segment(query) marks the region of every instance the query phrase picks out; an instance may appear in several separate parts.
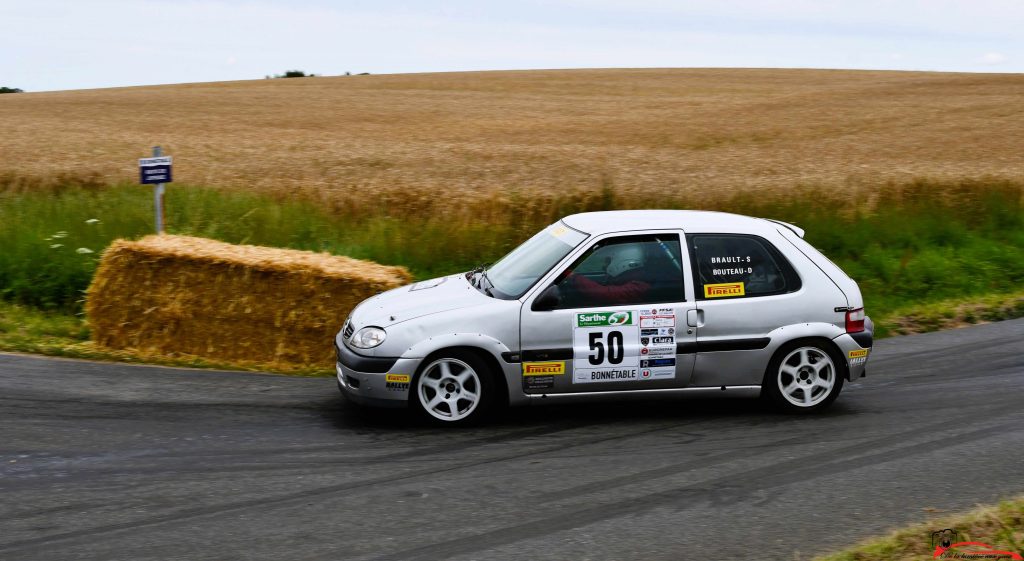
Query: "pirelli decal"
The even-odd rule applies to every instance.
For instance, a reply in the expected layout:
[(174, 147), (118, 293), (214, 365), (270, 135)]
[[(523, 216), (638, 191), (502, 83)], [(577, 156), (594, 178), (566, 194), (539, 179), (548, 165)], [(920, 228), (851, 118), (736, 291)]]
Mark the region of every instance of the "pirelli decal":
[(405, 374), (388, 373), (385, 377), (385, 388), (390, 391), (408, 391), (411, 379), (411, 375)]
[(565, 362), (523, 362), (522, 367), (524, 377), (535, 376), (544, 376), (561, 375), (565, 373)]
[(848, 354), (848, 358), (852, 359), (861, 358), (867, 357), (869, 353), (869, 349), (859, 349), (857, 350), (851, 350)]
[(745, 295), (744, 284), (741, 282), (730, 283), (704, 284), (704, 294), (705, 298), (732, 297)]

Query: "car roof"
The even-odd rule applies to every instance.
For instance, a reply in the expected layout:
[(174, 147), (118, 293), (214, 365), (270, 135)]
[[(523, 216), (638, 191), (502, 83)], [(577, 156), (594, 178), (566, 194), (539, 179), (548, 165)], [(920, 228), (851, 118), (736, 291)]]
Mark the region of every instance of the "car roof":
[(730, 213), (707, 211), (679, 210), (619, 210), (581, 213), (568, 216), (561, 219), (565, 224), (572, 228), (588, 234), (596, 235), (612, 232), (657, 229), (682, 229), (687, 232), (722, 232), (755, 233), (778, 230), (779, 226), (789, 227), (802, 237), (803, 232), (789, 224)]

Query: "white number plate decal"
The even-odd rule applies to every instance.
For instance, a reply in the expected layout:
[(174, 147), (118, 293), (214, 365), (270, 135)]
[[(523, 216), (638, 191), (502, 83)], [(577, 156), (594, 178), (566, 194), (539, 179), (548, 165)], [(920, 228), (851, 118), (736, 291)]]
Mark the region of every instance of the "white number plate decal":
[(573, 329), (573, 383), (622, 382), (674, 378), (676, 354), (675, 313), (673, 308), (648, 309), (581, 313), (575, 314)]

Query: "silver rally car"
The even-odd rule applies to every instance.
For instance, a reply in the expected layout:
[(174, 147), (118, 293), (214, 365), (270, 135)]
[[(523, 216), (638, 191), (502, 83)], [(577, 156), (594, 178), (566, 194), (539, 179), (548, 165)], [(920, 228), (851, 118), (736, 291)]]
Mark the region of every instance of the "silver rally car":
[(824, 408), (837, 398), (845, 381), (863, 377), (874, 334), (857, 283), (803, 239), (803, 230), (782, 222), (716, 212), (641, 210), (572, 214), (538, 233), (489, 268), (423, 281), (374, 296), (357, 305), (336, 337), (337, 377), (341, 393), (357, 403), (380, 406), (413, 406), (440, 422), (472, 423), (499, 406), (606, 396), (700, 393), (765, 397), (787, 411), (810, 412)]

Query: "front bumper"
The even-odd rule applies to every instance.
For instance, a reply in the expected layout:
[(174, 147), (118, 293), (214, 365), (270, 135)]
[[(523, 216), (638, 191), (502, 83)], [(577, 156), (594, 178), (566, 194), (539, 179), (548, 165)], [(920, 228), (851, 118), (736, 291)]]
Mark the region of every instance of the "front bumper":
[(366, 357), (353, 352), (345, 346), (335, 343), (337, 357), (336, 367), (339, 390), (348, 398), (357, 403), (370, 406), (395, 408), (408, 406), (409, 390), (412, 378), (419, 364), (420, 359)]
[(857, 333), (840, 335), (833, 340), (841, 351), (848, 367), (848, 380), (853, 381), (866, 375), (866, 367), (873, 343), (873, 323), (870, 318), (866, 318), (865, 325), (865, 331)]

